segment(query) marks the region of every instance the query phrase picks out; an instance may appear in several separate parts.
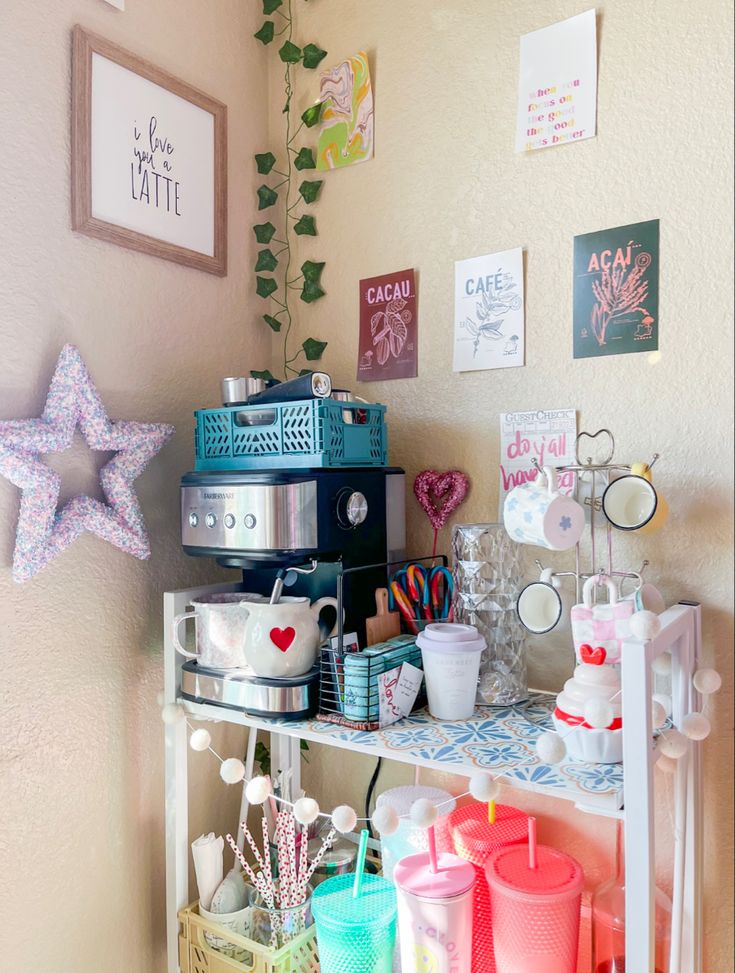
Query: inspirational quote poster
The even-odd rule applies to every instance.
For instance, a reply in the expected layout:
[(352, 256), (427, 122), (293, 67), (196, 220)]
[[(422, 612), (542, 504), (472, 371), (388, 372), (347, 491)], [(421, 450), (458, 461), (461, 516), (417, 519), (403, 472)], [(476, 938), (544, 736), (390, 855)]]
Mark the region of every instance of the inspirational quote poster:
[[(502, 521), (505, 496), (516, 486), (533, 481), (540, 475), (533, 463), (534, 458), (541, 467), (547, 466), (558, 467), (575, 463), (575, 444), (577, 433), (576, 411), (572, 409), (534, 410), (524, 412), (504, 413), (500, 415), (500, 457), (499, 516)], [(560, 492), (568, 496), (574, 492), (575, 478), (573, 471), (559, 474), (558, 480)]]
[(522, 36), (520, 42), (520, 67), (515, 151), (527, 152), (575, 141), (579, 141), (596, 136), (597, 82), (597, 47), (595, 10), (591, 9), (579, 15)]
[(574, 241), (573, 344), (574, 358), (582, 358), (658, 350), (659, 220), (653, 220), (575, 236)]
[(361, 280), (359, 285), (360, 323), (357, 380), (363, 382), (417, 377), (417, 308), (416, 277), (414, 269), (407, 269), (399, 272)]
[(521, 247), (455, 262), (455, 312), (453, 370), (458, 372), (519, 366), (524, 365), (524, 302), (523, 255)]

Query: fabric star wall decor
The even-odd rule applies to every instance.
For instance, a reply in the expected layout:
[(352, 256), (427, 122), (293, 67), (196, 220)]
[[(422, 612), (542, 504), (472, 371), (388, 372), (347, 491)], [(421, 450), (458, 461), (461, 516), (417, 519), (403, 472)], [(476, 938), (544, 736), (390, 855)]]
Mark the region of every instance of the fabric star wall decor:
[[(139, 559), (150, 557), (150, 546), (143, 516), (132, 484), (173, 434), (175, 428), (171, 425), (110, 420), (79, 352), (74, 345), (65, 345), (60, 354), (48, 393), (43, 415), (38, 419), (0, 420), (0, 473), (22, 490), (12, 570), (13, 579), (19, 583), (29, 580), (65, 549), (86, 529)], [(70, 447), (77, 425), (90, 450), (115, 451), (116, 455), (100, 470), (100, 481), (107, 504), (88, 496), (76, 496), (57, 512), (60, 476), (43, 462), (42, 454), (60, 452)]]

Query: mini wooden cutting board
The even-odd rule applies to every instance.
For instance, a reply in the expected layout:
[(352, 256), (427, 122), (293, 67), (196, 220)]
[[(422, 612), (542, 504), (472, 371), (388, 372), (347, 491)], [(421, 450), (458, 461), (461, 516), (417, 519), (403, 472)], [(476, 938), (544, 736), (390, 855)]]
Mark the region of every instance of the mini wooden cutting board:
[(377, 612), (375, 616), (366, 619), (366, 634), (368, 646), (378, 644), (400, 634), (400, 615), (398, 611), (392, 612), (388, 610), (388, 592), (386, 588), (378, 588), (375, 595)]

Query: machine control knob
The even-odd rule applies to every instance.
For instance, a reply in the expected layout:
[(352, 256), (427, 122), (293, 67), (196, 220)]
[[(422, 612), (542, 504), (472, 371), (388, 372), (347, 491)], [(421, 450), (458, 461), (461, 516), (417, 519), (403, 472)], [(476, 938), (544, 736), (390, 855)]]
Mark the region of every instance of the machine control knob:
[(214, 528), (217, 522), (217, 518), (215, 514), (210, 512), (206, 515), (205, 519), (205, 523), (208, 528)]
[(226, 528), (231, 529), (236, 525), (236, 519), (234, 515), (230, 513), (225, 515), (223, 522)]
[(368, 504), (366, 498), (361, 492), (355, 491), (344, 491), (338, 499), (337, 508), (338, 519), (343, 526), (348, 528), (355, 527), (361, 524), (366, 520), (368, 512)]
[(253, 529), (256, 525), (257, 522), (255, 516), (252, 514), (247, 514), (244, 518), (244, 524), (247, 529)]
[(197, 514), (193, 512), (191, 512), (188, 517), (188, 523), (191, 528), (196, 528), (199, 522), (199, 518)]

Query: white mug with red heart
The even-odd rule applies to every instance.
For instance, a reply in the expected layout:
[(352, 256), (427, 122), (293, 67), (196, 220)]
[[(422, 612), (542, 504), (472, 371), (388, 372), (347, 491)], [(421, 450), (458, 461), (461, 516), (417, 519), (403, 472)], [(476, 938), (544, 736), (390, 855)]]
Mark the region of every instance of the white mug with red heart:
[(244, 632), (244, 650), (247, 663), (258, 676), (270, 678), (288, 678), (300, 676), (309, 672), (316, 663), (319, 645), (323, 638), (336, 634), (337, 628), (336, 622), (331, 633), (322, 631), (320, 625), (320, 614), (326, 606), (332, 606), (337, 610), (337, 600), (332, 597), (322, 597), (311, 605), (307, 597), (299, 598), (284, 598), (276, 604), (243, 602), (249, 613)]

